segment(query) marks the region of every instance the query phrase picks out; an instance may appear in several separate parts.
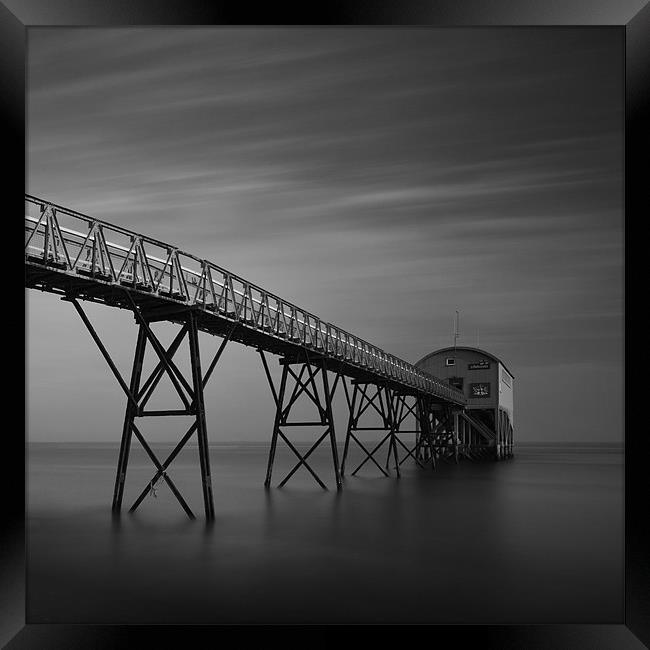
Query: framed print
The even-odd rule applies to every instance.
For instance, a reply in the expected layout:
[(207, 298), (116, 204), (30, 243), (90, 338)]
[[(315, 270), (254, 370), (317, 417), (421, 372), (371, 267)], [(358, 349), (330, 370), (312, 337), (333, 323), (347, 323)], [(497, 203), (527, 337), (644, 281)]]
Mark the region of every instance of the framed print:
[[(426, 626), (445, 642), (500, 648), (650, 648), (650, 612), (645, 438), (631, 425), (635, 382), (625, 381), (627, 328), (634, 324), (628, 267), (646, 199), (650, 9), (645, 2), (465, 2), (357, 3), (246, 14), (227, 3), (1, 0), (0, 13), (7, 172), (5, 222), (13, 225), (19, 186), (24, 186), (24, 285), (16, 303), (6, 294), (7, 352), (24, 347), (19, 369), (25, 427), (5, 427), (6, 475), (0, 640), (8, 648), (125, 647), (199, 643), (231, 627), (278, 632), (288, 626)], [(450, 315), (463, 309), (464, 331), (448, 333)]]

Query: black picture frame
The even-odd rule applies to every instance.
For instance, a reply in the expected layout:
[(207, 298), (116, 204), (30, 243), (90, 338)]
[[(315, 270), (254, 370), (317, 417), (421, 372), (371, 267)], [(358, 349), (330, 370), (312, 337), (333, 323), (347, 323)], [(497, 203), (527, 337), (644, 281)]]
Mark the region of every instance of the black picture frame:
[[(565, 0), (560, 4), (541, 0), (449, 0), (329, 2), (314, 6), (305, 3), (296, 10), (271, 3), (254, 8), (243, 3), (201, 2), (197, 0), (0, 0), (0, 103), (3, 113), (3, 149), (9, 170), (4, 176), (5, 227), (23, 199), (19, 186), (25, 184), (25, 66), (27, 29), (34, 26), (203, 25), (400, 25), (484, 27), (505, 26), (610, 26), (624, 30), (626, 51), (625, 196), (625, 236), (626, 278), (635, 276), (628, 270), (635, 243), (627, 232), (648, 213), (645, 208), (650, 138), (646, 119), (650, 82), (650, 7), (645, 0)], [(631, 648), (650, 647), (650, 540), (647, 512), (649, 481), (645, 466), (647, 434), (625, 436), (625, 619), (615, 624), (592, 625), (464, 626), (438, 626), (426, 631), (432, 642), (501, 648)], [(2, 543), (0, 547), (0, 642), (11, 648), (54, 648), (155, 647), (162, 643), (192, 645), (196, 636), (217, 640), (213, 626), (131, 626), (33, 625), (26, 622), (25, 599), (25, 441), (17, 424), (6, 425), (2, 453), (4, 472)], [(24, 297), (13, 274), (9, 274), (9, 255), (4, 257), (7, 284), (20, 293), (14, 302), (4, 303), (11, 320), (8, 334), (3, 337), (6, 348), (25, 323)], [(626, 371), (625, 423), (632, 432), (635, 389)], [(5, 396), (5, 414), (13, 416), (9, 405), (18, 403), (26, 382), (18, 380), (10, 382), (18, 396)], [(15, 368), (6, 360), (5, 371), (24, 378), (25, 360), (18, 355)], [(631, 304), (625, 304), (626, 341), (636, 321)], [(7, 467), (14, 467), (17, 475), (12, 476)], [(10, 301), (8, 290), (4, 292), (5, 301)], [(14, 184), (9, 172), (18, 176)]]

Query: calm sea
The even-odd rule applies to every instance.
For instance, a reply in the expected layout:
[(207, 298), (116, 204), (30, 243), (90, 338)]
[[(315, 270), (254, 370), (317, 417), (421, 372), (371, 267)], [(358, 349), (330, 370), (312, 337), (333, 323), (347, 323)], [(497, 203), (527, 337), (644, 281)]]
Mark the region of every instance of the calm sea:
[[(284, 488), (263, 489), (267, 447), (226, 445), (210, 447), (217, 521), (209, 528), (203, 523), (197, 448), (183, 450), (169, 473), (198, 516), (191, 522), (162, 482), (132, 516), (125, 511), (154, 473), (151, 463), (134, 441), (122, 518), (114, 522), (110, 513), (117, 445), (31, 444), (28, 450), (28, 533), (27, 620), (32, 623), (408, 623), (619, 623), (623, 615), (623, 450), (604, 447), (523, 447), (511, 461), (443, 464), (434, 473), (404, 462), (402, 479), (384, 478), (367, 464), (356, 477), (346, 477), (344, 491), (322, 490), (302, 467)], [(277, 485), (293, 462), (289, 449), (279, 446), (273, 485)], [(323, 448), (313, 465), (328, 485), (333, 486), (331, 458)], [(154, 450), (163, 458), (172, 446), (158, 445)]]

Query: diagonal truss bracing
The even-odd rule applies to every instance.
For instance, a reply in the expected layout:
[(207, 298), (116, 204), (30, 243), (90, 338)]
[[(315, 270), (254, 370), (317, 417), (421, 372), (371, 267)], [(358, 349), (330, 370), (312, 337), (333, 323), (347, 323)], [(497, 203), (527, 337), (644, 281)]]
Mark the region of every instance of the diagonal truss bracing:
[[(322, 445), (329, 445), (335, 486), (340, 489), (352, 445), (364, 454), (352, 475), (373, 465), (383, 476), (400, 475), (400, 467), (408, 460), (435, 469), (437, 461), (495, 455), (501, 459), (512, 456), (512, 423), (505, 409), (495, 415), (496, 433), (464, 410), (466, 400), (462, 392), (390, 354), (214, 264), (159, 241), (26, 194), (25, 243), (26, 286), (62, 295), (76, 309), (125, 395), (126, 403), (113, 497), (113, 511), (121, 511), (132, 440), (134, 436), (154, 464), (155, 471), (129, 509), (135, 511), (163, 480), (189, 517), (195, 516), (169, 474), (170, 466), (191, 439), (196, 435), (206, 520), (215, 518), (208, 444), (204, 389), (230, 340), (258, 349), (273, 399), (275, 411), (265, 484), (270, 485), (279, 441), (288, 448), (298, 461), (278, 484), (283, 486), (302, 468), (323, 488), (328, 488), (314, 468), (314, 452)], [(128, 385), (78, 301), (92, 301), (127, 310), (134, 316), (139, 331)], [(141, 417), (191, 416), (194, 420), (165, 459), (158, 458), (137, 424)], [(338, 387), (344, 392), (349, 414), (342, 461), (339, 465), (332, 403)], [(165, 375), (184, 406), (179, 409), (151, 409), (146, 406)], [(199, 347), (199, 330), (222, 338), (207, 370), (202, 368)], [(316, 431), (315, 441), (304, 454), (290, 438), (291, 427), (308, 427)], [(153, 331), (151, 324), (162, 320), (176, 324), (179, 329), (169, 346), (164, 346)], [(289, 419), (298, 400), (308, 401), (316, 408), (317, 418), (306, 422)], [(173, 359), (187, 338), (191, 375), (186, 377)], [(266, 353), (280, 356), (281, 378), (275, 384), (269, 369)], [(147, 346), (155, 352), (158, 361), (147, 377), (143, 377), (143, 360)], [(363, 438), (370, 429), (380, 434), (379, 442), (370, 446)], [(363, 421), (372, 413), (380, 422), (371, 427)], [(385, 449), (385, 459), (377, 460)]]
[[(351, 398), (346, 394), (348, 404), (349, 414), (346, 436), (340, 473), (344, 476), (352, 442), (363, 452), (363, 459), (350, 474), (355, 476), (369, 461), (385, 476), (389, 476), (387, 463), (385, 468), (377, 461), (375, 456), (387, 443), (388, 455), (393, 453), (396, 461), (396, 470), (399, 476), (395, 438), (395, 422), (392, 403), (393, 397), (391, 391), (385, 384), (363, 383), (355, 381), (353, 385)], [(359, 439), (368, 432), (375, 435), (379, 434), (380, 438), (370, 449)], [(371, 427), (370, 414), (375, 421), (375, 425)]]
[[(285, 359), (279, 360), (282, 370), (279, 385), (274, 385), (264, 350), (258, 349), (275, 404), (275, 416), (265, 482), (266, 487), (270, 487), (278, 440), (282, 440), (299, 461), (279, 483), (278, 487), (283, 487), (301, 466), (305, 468), (323, 489), (328, 488), (308, 462), (310, 457), (322, 443), (329, 440), (336, 488), (341, 489), (341, 476), (339, 471), (338, 454), (332, 405), (333, 398), (341, 375), (337, 373), (334, 382), (330, 387), (327, 368), (322, 359), (299, 361)], [(292, 427), (316, 428), (318, 437), (305, 454), (301, 453), (290, 439), (287, 430)], [(300, 421), (290, 421), (289, 417), (293, 408), (302, 396), (308, 398), (316, 408), (318, 415), (318, 420)]]
[(241, 324), (237, 341), (275, 353), (295, 353), (303, 350), (322, 356), (331, 366), (343, 362), (342, 374), (355, 379), (367, 377), (407, 391), (415, 391), (455, 404), (465, 404), (464, 394), (441, 380), (281, 298), (208, 261), (157, 240), (29, 195), (25, 195), (26, 264), (28, 285), (56, 293), (79, 292), (79, 297), (129, 309), (133, 307), (116, 288), (129, 288), (131, 299), (139, 304), (156, 305), (161, 311), (192, 307), (202, 311), (200, 328), (225, 329), (229, 321)]
[[(129, 384), (126, 383), (97, 332), (76, 298), (68, 295), (65, 299), (72, 303), (99, 349), (127, 398), (113, 497), (112, 510), (117, 513), (121, 511), (132, 439), (134, 435), (157, 469), (152, 478), (144, 487), (130, 508), (131, 512), (135, 511), (150, 493), (155, 493), (155, 486), (160, 479), (164, 480), (188, 516), (194, 518), (193, 512), (168, 473), (170, 465), (195, 433), (197, 440), (205, 516), (208, 521), (214, 519), (214, 508), (204, 400), (204, 389), (233, 332), (235, 327), (224, 337), (205, 374), (202, 373), (196, 315), (191, 309), (184, 314), (180, 329), (171, 344), (165, 348), (152, 330), (145, 314), (133, 302), (133, 313), (139, 328)], [(135, 422), (139, 417), (191, 416), (195, 419), (170, 454), (161, 463)], [(149, 410), (145, 408), (161, 379), (166, 374), (184, 405), (184, 409), (164, 410)], [(190, 381), (186, 379), (173, 360), (185, 336), (188, 340), (191, 374)], [(158, 362), (147, 378), (142, 382), (143, 363), (147, 345), (151, 346), (158, 357)]]

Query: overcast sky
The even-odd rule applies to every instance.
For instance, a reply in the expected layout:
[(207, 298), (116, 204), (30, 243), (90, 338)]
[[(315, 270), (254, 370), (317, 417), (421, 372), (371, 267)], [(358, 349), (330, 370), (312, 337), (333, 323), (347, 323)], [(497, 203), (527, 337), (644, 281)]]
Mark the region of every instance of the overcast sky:
[[(33, 28), (28, 31), (28, 192), (172, 243), (223, 266), (410, 362), (451, 343), (453, 311), (461, 310), (461, 345), (479, 345), (503, 359), (515, 376), (516, 436), (521, 440), (622, 441), (623, 187), (623, 41), (620, 29), (231, 29), (213, 28), (89, 29)], [(125, 399), (74, 310), (53, 296), (32, 291), (28, 295), (28, 411), (30, 440), (119, 440)], [(207, 399), (210, 440), (268, 440), (272, 426), (273, 404), (255, 351), (233, 344), (211, 381)], [(127, 313), (89, 304), (88, 310), (127, 377), (137, 329)], [(155, 422), (152, 439), (175, 439), (178, 423)], [(219, 342), (205, 337), (210, 350)]]

